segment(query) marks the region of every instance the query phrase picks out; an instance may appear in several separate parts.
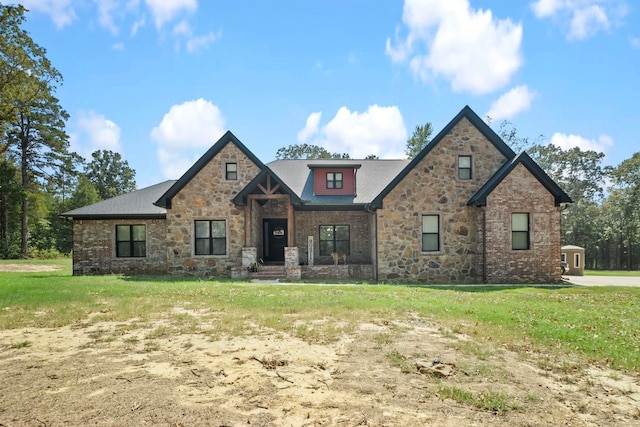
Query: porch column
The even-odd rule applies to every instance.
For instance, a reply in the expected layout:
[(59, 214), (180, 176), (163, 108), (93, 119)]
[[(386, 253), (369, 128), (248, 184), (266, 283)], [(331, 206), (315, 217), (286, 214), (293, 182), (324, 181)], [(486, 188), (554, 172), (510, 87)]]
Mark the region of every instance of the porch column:
[(252, 225), (252, 220), (251, 222), (252, 214), (252, 210), (253, 198), (249, 195), (247, 203), (245, 207), (245, 239), (244, 246), (248, 247), (252, 245), (251, 233)]

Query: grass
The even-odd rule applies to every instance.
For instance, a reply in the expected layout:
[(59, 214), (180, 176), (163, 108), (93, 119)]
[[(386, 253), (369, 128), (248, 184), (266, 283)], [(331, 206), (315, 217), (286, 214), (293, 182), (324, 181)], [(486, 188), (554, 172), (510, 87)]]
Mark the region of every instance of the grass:
[(438, 396), (442, 399), (448, 398), (460, 403), (476, 407), (476, 408), (500, 414), (517, 409), (519, 407), (509, 395), (505, 393), (489, 391), (477, 393), (454, 386), (442, 386), (438, 391)]
[(584, 273), (587, 276), (603, 276), (626, 277), (640, 277), (640, 270), (625, 271), (623, 270), (585, 270)]
[[(443, 329), (472, 336), (480, 354), (493, 346), (560, 360), (572, 360), (640, 372), (640, 308), (636, 302), (640, 296), (640, 288), (584, 287), (491, 287), (429, 288), (417, 286), (381, 285), (334, 286), (260, 284), (187, 278), (100, 276), (71, 276), (69, 260), (64, 260), (61, 271), (32, 273), (0, 272), (0, 330), (27, 327), (57, 327), (66, 325), (107, 321), (126, 322), (133, 320), (140, 323), (161, 319), (171, 323), (165, 330), (155, 330), (151, 335), (160, 336), (166, 333), (206, 332), (214, 339), (224, 336), (249, 335), (262, 328), (274, 329), (313, 343), (331, 342), (352, 331), (362, 322), (404, 320), (410, 315), (438, 325)], [(392, 344), (393, 336), (378, 336), (373, 343), (380, 347)], [(198, 313), (197, 318), (175, 312), (176, 307)]]

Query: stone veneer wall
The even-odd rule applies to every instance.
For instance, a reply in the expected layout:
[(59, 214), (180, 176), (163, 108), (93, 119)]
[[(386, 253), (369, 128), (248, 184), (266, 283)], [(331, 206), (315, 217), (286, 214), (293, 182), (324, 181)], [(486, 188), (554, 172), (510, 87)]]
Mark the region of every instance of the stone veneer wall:
[[(235, 206), (231, 199), (248, 184), (259, 172), (259, 168), (238, 149), (233, 143), (229, 143), (194, 177), (185, 186), (173, 199), (171, 209), (167, 209), (167, 256), (168, 272), (174, 274), (183, 274), (206, 275), (221, 277), (230, 276), (230, 267), (241, 265), (245, 234), (245, 219), (244, 207)], [(194, 256), (194, 223), (196, 219), (210, 220), (223, 219), (227, 221), (227, 254), (223, 256)], [(229, 181), (225, 180), (225, 165), (229, 162), (238, 163), (238, 179)]]
[[(101, 220), (73, 220), (73, 275), (109, 274), (124, 274), (128, 275), (143, 274), (166, 274), (166, 251), (165, 247), (166, 227), (166, 221), (162, 219)], [(136, 225), (141, 224), (146, 225), (146, 258), (117, 258), (115, 247), (115, 233), (116, 225)]]
[(320, 256), (319, 245), (319, 225), (350, 225), (350, 254), (347, 258), (347, 264), (371, 264), (373, 242), (371, 228), (372, 220), (371, 215), (361, 211), (295, 211), (295, 243), (299, 250), (300, 262), (307, 263), (308, 236), (314, 236), (314, 264), (333, 264), (334, 262), (330, 256)]
[[(383, 281), (418, 281), (432, 283), (473, 283), (483, 280), (477, 269), (477, 209), (465, 206), (468, 200), (500, 167), (507, 159), (465, 118), (458, 123), (408, 174), (383, 200), (383, 208), (377, 211), (378, 247), (377, 251), (378, 265), (378, 280)], [(440, 252), (421, 252), (421, 216), (425, 214), (440, 214)], [(472, 180), (460, 180), (457, 176), (457, 160), (459, 155), (472, 155)]]
[[(487, 239), (486, 246), (487, 270), (487, 280), (491, 283), (552, 283), (561, 280), (560, 256), (561, 220), (560, 208), (555, 206), (553, 197), (535, 177), (522, 165), (518, 165), (492, 192), (487, 199), (486, 214)], [(530, 250), (513, 250), (511, 236), (511, 213), (528, 212), (530, 216)]]

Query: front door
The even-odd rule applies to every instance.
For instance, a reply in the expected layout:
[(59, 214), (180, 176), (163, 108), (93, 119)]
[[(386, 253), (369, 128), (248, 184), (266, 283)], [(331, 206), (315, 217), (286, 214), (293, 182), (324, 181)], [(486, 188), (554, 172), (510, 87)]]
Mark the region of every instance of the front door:
[(264, 243), (263, 253), (264, 257), (264, 261), (280, 262), (284, 262), (284, 249), (287, 245), (288, 240), (287, 233), (287, 219), (263, 219)]

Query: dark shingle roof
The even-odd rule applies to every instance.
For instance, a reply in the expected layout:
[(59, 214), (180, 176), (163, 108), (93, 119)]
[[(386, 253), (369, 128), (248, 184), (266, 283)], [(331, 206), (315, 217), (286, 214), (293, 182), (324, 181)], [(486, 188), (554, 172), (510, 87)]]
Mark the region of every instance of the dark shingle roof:
[(177, 182), (174, 180), (170, 180), (141, 189), (109, 199), (63, 213), (62, 216), (71, 217), (75, 219), (121, 218), (164, 218), (166, 214), (166, 209), (153, 204), (158, 200), (158, 198)]
[(510, 161), (507, 162), (468, 200), (467, 205), (486, 206), (486, 198), (518, 164), (524, 165), (554, 197), (556, 206), (565, 203), (572, 203), (572, 200), (544, 171), (526, 152), (523, 152)]
[[(367, 204), (372, 202), (375, 198), (409, 162), (409, 160), (398, 159), (394, 160), (355, 160), (351, 159), (341, 160), (311, 160), (277, 160), (267, 164), (268, 168), (272, 170), (282, 181), (286, 182), (291, 191), (306, 205), (321, 204), (325, 205), (354, 204)], [(357, 170), (356, 175), (356, 196), (352, 196), (338, 195), (340, 196), (314, 195), (313, 186), (313, 171), (310, 167), (314, 168), (321, 167), (352, 167)]]

